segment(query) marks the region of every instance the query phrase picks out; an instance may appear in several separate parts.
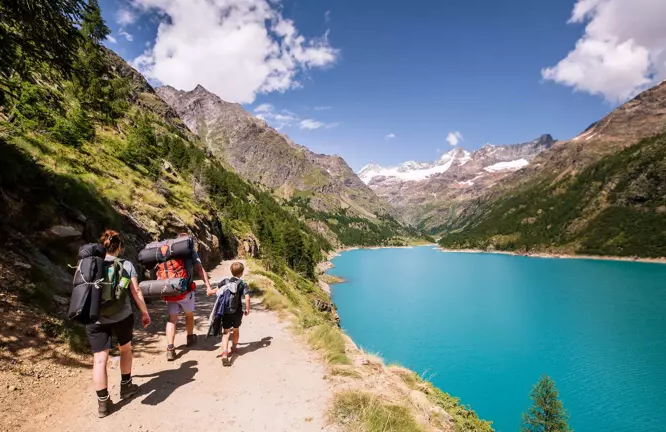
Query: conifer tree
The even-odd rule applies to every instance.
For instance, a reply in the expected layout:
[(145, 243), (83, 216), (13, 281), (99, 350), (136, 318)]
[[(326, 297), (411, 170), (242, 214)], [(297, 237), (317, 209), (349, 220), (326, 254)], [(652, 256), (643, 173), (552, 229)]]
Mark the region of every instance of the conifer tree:
[(127, 81), (110, 73), (108, 56), (100, 44), (111, 32), (104, 20), (97, 0), (90, 0), (83, 15), (81, 30), (83, 41), (79, 49), (75, 66), (76, 71), (74, 75), (75, 93), (82, 106), (85, 110), (97, 115), (98, 119), (107, 122), (111, 122), (121, 115), (123, 111), (124, 100), (129, 90)]
[(81, 30), (83, 36), (87, 38), (95, 44), (99, 44), (107, 38), (111, 31), (105, 22), (102, 16), (98, 0), (89, 0), (88, 4), (83, 15), (83, 20)]
[(38, 62), (44, 62), (64, 75), (69, 76), (81, 36), (77, 27), (85, 10), (85, 0), (1, 0), (0, 5), (0, 105), (2, 105), (5, 92), (14, 93), (15, 89), (10, 79), (16, 72), (20, 77), (19, 82), (29, 80), (33, 65)]
[(571, 430), (568, 425), (568, 415), (561, 402), (558, 397), (558, 392), (552, 379), (544, 374), (533, 388), (530, 395), (534, 405), (527, 412), (523, 414), (523, 424), (521, 428), (521, 432), (570, 432)]

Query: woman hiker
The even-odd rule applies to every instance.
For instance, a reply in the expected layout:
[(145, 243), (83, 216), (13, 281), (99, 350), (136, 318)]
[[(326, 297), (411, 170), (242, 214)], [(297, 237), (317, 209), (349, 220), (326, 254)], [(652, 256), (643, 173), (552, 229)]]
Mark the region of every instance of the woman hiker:
[[(116, 334), (120, 356), (121, 381), (120, 392), (120, 399), (126, 399), (136, 394), (139, 389), (138, 385), (132, 383), (131, 373), (132, 367), (132, 346), (134, 318), (129, 298), (127, 294), (122, 304), (118, 305), (119, 311), (107, 316), (100, 316), (97, 322), (86, 326), (87, 335), (94, 356), (93, 373), (93, 381), (98, 401), (98, 414), (100, 418), (108, 415), (113, 407), (108, 391), (107, 363), (112, 341), (112, 334)], [(100, 242), (106, 250), (105, 263), (111, 265), (115, 262), (122, 263), (122, 273), (119, 283), (129, 284), (129, 291), (142, 315), (141, 320), (144, 328), (150, 324), (151, 320), (142, 294), (139, 288), (137, 273), (132, 263), (126, 260), (118, 260), (118, 256), (123, 252), (123, 243), (118, 231), (106, 230), (100, 238)]]

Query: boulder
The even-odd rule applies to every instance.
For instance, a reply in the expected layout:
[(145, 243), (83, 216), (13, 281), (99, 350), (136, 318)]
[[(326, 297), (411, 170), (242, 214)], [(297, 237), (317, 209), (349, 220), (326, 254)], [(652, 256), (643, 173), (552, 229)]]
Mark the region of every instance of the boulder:
[(55, 225), (43, 233), (50, 240), (56, 241), (57, 240), (68, 241), (80, 239), (83, 233), (78, 229), (74, 227), (67, 225)]
[(238, 249), (237, 253), (238, 257), (243, 259), (248, 258), (259, 258), (259, 241), (253, 234), (247, 234), (240, 239), (239, 240), (238, 245)]
[(315, 308), (321, 312), (331, 312), (332, 310), (332, 305), (328, 302), (318, 299), (314, 299), (314, 304)]

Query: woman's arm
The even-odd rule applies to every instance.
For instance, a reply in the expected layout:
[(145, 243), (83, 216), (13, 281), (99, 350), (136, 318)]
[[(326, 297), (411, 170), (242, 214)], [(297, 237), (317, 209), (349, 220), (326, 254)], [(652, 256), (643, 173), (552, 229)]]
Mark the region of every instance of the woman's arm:
[(144, 298), (142, 293), (139, 287), (138, 279), (136, 276), (131, 278), (131, 293), (134, 299), (137, 306), (140, 310), (142, 314), (142, 323), (144, 328), (148, 326), (151, 321)]

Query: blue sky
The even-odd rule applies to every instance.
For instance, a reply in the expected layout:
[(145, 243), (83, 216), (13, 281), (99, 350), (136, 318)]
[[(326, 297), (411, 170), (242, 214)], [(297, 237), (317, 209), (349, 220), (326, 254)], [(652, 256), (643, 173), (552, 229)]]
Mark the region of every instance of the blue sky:
[(503, 0), (417, 0), (410, 2), (371, 0), (268, 1), (264, 0), (101, 0), (104, 15), (113, 32), (107, 45), (148, 75), (153, 83), (163, 82), (189, 91), (198, 82), (224, 99), (241, 102), (298, 142), (317, 152), (342, 155), (356, 171), (370, 161), (392, 166), (407, 160), (433, 160), (456, 144), (471, 151), (485, 144), (508, 144), (529, 141), (546, 132), (559, 139), (571, 139), (623, 101), (666, 77), (666, 32), (661, 24), (666, 17), (666, 3), (661, 0)]

